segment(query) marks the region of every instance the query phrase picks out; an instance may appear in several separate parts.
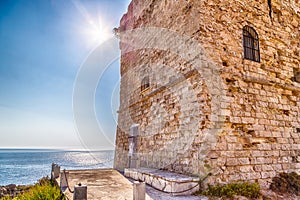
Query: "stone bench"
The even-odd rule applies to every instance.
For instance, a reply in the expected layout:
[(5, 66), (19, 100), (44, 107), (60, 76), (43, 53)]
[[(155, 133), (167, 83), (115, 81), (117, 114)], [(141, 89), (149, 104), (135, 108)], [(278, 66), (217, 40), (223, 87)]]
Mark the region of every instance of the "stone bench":
[(128, 169), (124, 169), (124, 175), (135, 180), (144, 182), (154, 188), (164, 192), (172, 194), (176, 196), (183, 195), (189, 195), (199, 190), (199, 178), (176, 173), (163, 170), (152, 169), (148, 168), (132, 168)]

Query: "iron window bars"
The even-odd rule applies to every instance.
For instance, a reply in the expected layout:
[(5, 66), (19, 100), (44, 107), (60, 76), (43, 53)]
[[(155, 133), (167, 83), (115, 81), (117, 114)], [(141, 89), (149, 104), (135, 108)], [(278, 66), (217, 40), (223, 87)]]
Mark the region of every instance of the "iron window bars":
[(252, 27), (246, 26), (243, 29), (243, 40), (244, 54), (244, 58), (247, 59), (257, 62), (260, 62), (260, 57), (259, 40), (258, 35), (256, 31)]
[(150, 83), (149, 76), (147, 76), (143, 78), (141, 85), (141, 91), (143, 91), (150, 87)]

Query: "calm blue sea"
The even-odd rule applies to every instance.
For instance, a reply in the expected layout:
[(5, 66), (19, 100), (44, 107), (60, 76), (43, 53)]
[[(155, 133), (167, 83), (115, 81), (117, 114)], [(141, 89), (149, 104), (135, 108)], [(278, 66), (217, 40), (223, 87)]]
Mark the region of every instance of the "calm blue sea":
[(113, 168), (113, 163), (114, 151), (97, 151), (92, 153), (85, 151), (73, 151), (51, 150), (46, 150), (28, 149), (24, 150), (16, 149), (0, 149), (0, 185), (7, 185), (12, 183), (17, 185), (34, 184), (36, 181), (45, 176), (50, 176), (51, 170), (51, 164), (54, 163), (61, 165), (61, 169), (80, 169), (109, 168)]

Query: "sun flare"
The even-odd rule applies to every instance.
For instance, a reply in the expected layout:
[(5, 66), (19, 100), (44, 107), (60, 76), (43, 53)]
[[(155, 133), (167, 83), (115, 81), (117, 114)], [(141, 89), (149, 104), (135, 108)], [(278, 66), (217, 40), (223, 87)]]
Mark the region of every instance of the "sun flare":
[(80, 30), (79, 31), (83, 37), (83, 38), (86, 42), (88, 46), (97, 46), (112, 36), (112, 30), (109, 29), (107, 24), (104, 21), (101, 16), (96, 16), (91, 15), (89, 11), (87, 10), (83, 4), (78, 1), (74, 2), (76, 1), (73, 2), (75, 6), (80, 13), (83, 20), (82, 21), (83, 23), (79, 26)]
[(84, 36), (89, 45), (96, 46), (100, 44), (106, 40), (111, 36), (112, 32), (113, 31), (109, 31), (104, 25), (103, 27), (103, 23), (94, 23), (94, 21), (89, 21), (89, 23), (84, 29), (83, 27)]

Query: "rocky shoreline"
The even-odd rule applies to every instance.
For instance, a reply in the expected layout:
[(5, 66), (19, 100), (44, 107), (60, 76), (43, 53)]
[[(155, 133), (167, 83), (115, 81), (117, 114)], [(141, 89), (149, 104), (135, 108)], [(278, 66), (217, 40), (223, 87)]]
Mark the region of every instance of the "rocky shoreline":
[(0, 198), (5, 197), (9, 197), (13, 198), (17, 196), (19, 194), (27, 191), (33, 186), (31, 185), (20, 185), (11, 184), (4, 186), (0, 186)]

